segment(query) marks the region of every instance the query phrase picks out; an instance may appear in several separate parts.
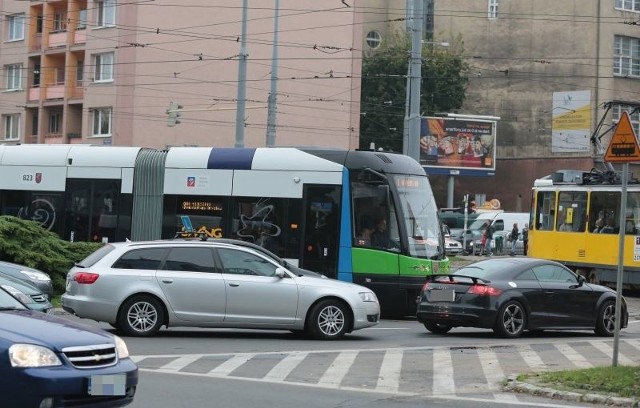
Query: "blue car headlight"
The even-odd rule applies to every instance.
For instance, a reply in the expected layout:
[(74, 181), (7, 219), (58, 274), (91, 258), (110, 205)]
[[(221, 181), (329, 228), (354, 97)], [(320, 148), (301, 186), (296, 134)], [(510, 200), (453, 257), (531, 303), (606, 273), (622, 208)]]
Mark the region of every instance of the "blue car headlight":
[(9, 349), (9, 356), (10, 362), (13, 367), (20, 367), (24, 368), (29, 367), (43, 367), (60, 366), (62, 363), (54, 352), (50, 349), (38, 345), (17, 343), (10, 346)]
[(116, 349), (118, 354), (118, 358), (121, 359), (127, 358), (129, 357), (129, 353), (128, 349), (124, 340), (117, 336), (114, 336), (114, 338)]

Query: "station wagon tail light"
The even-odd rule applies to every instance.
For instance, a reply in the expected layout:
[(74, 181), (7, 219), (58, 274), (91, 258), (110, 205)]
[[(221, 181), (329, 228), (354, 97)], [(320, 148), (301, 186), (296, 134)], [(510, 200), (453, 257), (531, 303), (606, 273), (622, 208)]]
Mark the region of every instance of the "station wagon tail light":
[(73, 280), (80, 284), (93, 284), (99, 278), (99, 274), (87, 272), (79, 272), (74, 275)]
[(472, 294), (483, 296), (497, 296), (501, 294), (503, 290), (490, 286), (484, 285), (480, 285), (474, 284), (468, 289), (467, 293)]

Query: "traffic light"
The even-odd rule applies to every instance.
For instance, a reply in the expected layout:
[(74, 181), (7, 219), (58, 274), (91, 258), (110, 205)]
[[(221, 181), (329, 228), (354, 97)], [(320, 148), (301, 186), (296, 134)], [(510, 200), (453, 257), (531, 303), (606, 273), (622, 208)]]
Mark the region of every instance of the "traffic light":
[(182, 122), (178, 119), (182, 116), (181, 110), (183, 109), (183, 106), (175, 102), (170, 102), (170, 106), (168, 110), (166, 112), (168, 115), (168, 120), (167, 125), (171, 127)]

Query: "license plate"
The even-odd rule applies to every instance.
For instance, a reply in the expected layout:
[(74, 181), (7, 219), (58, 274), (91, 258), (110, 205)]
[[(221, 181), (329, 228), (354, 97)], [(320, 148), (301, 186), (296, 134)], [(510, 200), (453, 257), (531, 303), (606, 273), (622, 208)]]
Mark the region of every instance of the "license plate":
[(431, 290), (429, 299), (433, 302), (450, 302), (455, 300), (455, 291), (451, 289), (444, 289), (440, 290)]
[(91, 395), (125, 395), (126, 391), (126, 374), (116, 374), (112, 375), (93, 375), (89, 378), (88, 393)]

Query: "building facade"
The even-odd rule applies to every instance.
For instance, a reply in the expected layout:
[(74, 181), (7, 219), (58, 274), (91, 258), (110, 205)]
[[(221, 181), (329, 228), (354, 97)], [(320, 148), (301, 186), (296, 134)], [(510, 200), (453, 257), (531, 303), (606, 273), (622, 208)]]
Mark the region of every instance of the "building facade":
[[(275, 125), (275, 145), (358, 147), (362, 17), (351, 0), (331, 7), (308, 0), (283, 0), (279, 2), (278, 37), (274, 36), (275, 20), (274, 1), (265, 6), (251, 2), (244, 19), (242, 3), (217, 0), (193, 0), (186, 3), (158, 0), (151, 3), (87, 0), (29, 1), (0, 0), (2, 11), (0, 53), (2, 76), (0, 111), (2, 123), (1, 143), (79, 143), (140, 146), (162, 148), (173, 145), (265, 147), (268, 123)], [(245, 90), (245, 114), (241, 130), (235, 127), (239, 86)], [(268, 118), (269, 95), (275, 88), (276, 120)], [(241, 81), (239, 61), (246, 54), (246, 80)], [(170, 106), (178, 123), (171, 127), (168, 122)], [(246, 48), (242, 49), (243, 19), (246, 23)], [(278, 65), (272, 65), (276, 40)], [(276, 87), (272, 88), (272, 78), (277, 78)]]
[[(397, 21), (402, 17), (411, 15), (410, 10), (415, 1), (422, 1), (425, 10), (423, 30), (426, 41), (455, 42), (461, 37), (464, 45), (464, 56), (470, 67), (469, 83), (463, 108), (457, 113), (500, 117), (497, 126), (496, 175), (485, 177), (432, 176), (440, 207), (450, 206), (448, 190), (453, 186), (454, 205), (458, 205), (464, 194), (477, 194), (487, 199), (498, 198), (504, 209), (515, 211), (529, 211), (532, 181), (560, 169), (590, 170), (594, 165), (594, 152), (590, 136), (595, 133), (605, 149), (612, 134), (611, 129), (624, 110), (629, 111), (636, 134), (640, 134), (640, 113), (634, 110), (640, 94), (640, 31), (637, 24), (640, 18), (640, 0), (563, 1), (549, 0), (389, 0), (385, 2), (388, 19), (383, 24), (373, 18), (365, 22), (365, 37), (374, 37), (371, 31), (388, 32), (387, 21)], [(397, 27), (401, 28), (406, 20), (399, 20)], [(364, 48), (372, 50), (365, 39)], [(572, 106), (583, 107), (578, 113)]]

